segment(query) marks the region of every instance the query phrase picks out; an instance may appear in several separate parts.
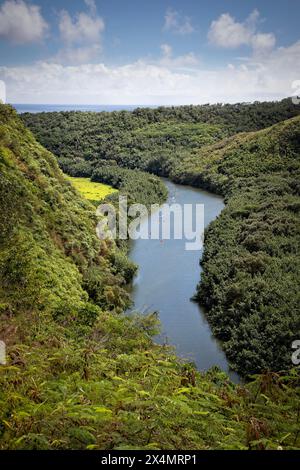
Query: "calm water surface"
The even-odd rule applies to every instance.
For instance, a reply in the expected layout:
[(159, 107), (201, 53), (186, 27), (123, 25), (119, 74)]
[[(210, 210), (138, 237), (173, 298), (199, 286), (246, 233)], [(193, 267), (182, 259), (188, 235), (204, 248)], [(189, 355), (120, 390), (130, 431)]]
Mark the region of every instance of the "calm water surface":
[[(139, 271), (134, 280), (131, 293), (134, 303), (134, 309), (143, 313), (158, 311), (161, 324), (162, 334), (156, 339), (160, 342), (165, 342), (176, 347), (177, 354), (184, 358), (195, 362), (199, 370), (204, 371), (215, 365), (226, 371), (235, 382), (239, 381), (238, 375), (229, 370), (229, 366), (219, 342), (213, 337), (202, 308), (196, 303), (190, 300), (199, 281), (201, 269), (199, 262), (203, 251), (185, 251), (185, 240), (138, 240), (132, 242), (130, 257), (139, 267)], [(177, 185), (164, 179), (169, 191), (168, 203), (191, 204), (204, 204), (205, 226), (215, 219), (224, 207), (222, 198), (208, 192), (187, 186)], [(148, 224), (149, 219), (142, 222)]]

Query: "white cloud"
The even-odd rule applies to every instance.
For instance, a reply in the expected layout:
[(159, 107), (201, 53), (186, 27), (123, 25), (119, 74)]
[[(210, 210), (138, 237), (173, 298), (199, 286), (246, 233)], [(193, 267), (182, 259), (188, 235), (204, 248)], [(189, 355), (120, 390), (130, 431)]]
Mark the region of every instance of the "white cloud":
[(158, 61), (154, 62), (154, 64), (158, 64), (169, 68), (170, 69), (185, 69), (196, 66), (199, 62), (198, 58), (191, 52), (184, 55), (174, 57), (172, 47), (168, 44), (163, 44), (160, 46), (162, 53), (162, 58)]
[(253, 36), (251, 40), (251, 44), (255, 52), (266, 51), (273, 49), (276, 43), (276, 39), (273, 33), (258, 33)]
[(218, 19), (212, 22), (208, 35), (210, 42), (218, 46), (228, 48), (234, 48), (242, 45), (249, 44), (251, 34), (248, 29), (244, 24), (236, 22), (234, 18), (230, 14), (226, 13), (221, 15)]
[(224, 13), (216, 20), (212, 21), (208, 34), (208, 38), (211, 43), (217, 46), (225, 48), (236, 48), (245, 45), (251, 46), (255, 52), (260, 53), (268, 51), (275, 47), (276, 39), (274, 33), (263, 33), (257, 32), (257, 24), (259, 20), (259, 12), (255, 9), (244, 22), (238, 22), (228, 13)]
[(161, 47), (161, 50), (164, 57), (170, 57), (172, 54), (172, 47), (170, 45), (166, 44), (163, 44), (159, 47)]
[(189, 34), (194, 32), (195, 31), (190, 18), (187, 16), (182, 17), (177, 11), (172, 9), (173, 8), (168, 8), (165, 15), (165, 21), (163, 29), (166, 31), (170, 31), (183, 35)]
[(75, 65), (77, 64), (93, 62), (98, 59), (102, 50), (102, 34), (105, 28), (104, 20), (97, 14), (96, 5), (94, 0), (84, 0), (88, 10), (87, 12), (79, 12), (73, 17), (65, 10), (60, 11), (59, 24), (60, 35), (64, 45), (62, 49), (52, 58), (52, 62), (56, 62)]
[(80, 64), (84, 64), (92, 62), (101, 54), (102, 48), (100, 44), (91, 45), (79, 47), (66, 47), (62, 49), (57, 53), (55, 57), (52, 58), (51, 62), (54, 63), (72, 64), (75, 65)]
[(198, 59), (193, 52), (190, 52), (184, 55), (173, 57), (171, 57), (167, 60), (162, 59), (160, 62), (161, 64), (166, 66), (170, 68), (182, 70), (187, 71), (190, 69), (194, 69), (195, 66), (199, 64), (199, 60)]
[(21, 0), (7, 0), (1, 5), (0, 12), (0, 37), (3, 37), (15, 43), (19, 44), (40, 41), (44, 36), (48, 28), (48, 25), (42, 16), (40, 11), (40, 7), (32, 4), (28, 4)]
[(104, 64), (95, 64), (71, 66), (44, 62), (25, 67), (0, 67), (0, 78), (6, 82), (7, 90), (7, 99), (11, 102), (39, 103), (120, 104), (182, 104), (216, 102), (230, 102), (279, 99), (292, 94), (292, 82), (300, 77), (300, 41), (288, 47), (275, 49), (260, 60), (258, 56), (254, 56), (240, 66), (230, 64), (223, 68), (213, 69), (205, 68), (197, 63), (183, 68), (183, 58), (174, 57), (171, 50), (164, 47), (162, 51), (172, 55), (164, 56), (154, 63), (144, 60), (121, 66), (108, 66)]
[(94, 17), (89, 14), (82, 12), (76, 15), (76, 16), (73, 20), (67, 11), (63, 10), (60, 14), (59, 28), (61, 35), (62, 39), (68, 44), (72, 44), (89, 43), (96, 42), (101, 40), (101, 34), (104, 30), (105, 25), (103, 19), (97, 16)]
[(84, 1), (86, 5), (89, 9), (92, 15), (96, 15), (97, 7), (96, 9), (96, 4), (94, 0), (84, 0)]

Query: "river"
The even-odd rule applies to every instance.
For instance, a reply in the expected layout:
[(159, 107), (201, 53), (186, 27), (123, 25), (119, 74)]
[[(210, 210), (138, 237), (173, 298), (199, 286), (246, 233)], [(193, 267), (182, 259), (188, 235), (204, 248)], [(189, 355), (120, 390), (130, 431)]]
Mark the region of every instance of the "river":
[[(190, 300), (200, 279), (201, 268), (199, 262), (203, 251), (189, 251), (185, 249), (186, 239), (154, 240), (136, 239), (132, 244), (129, 256), (139, 267), (139, 271), (133, 282), (131, 292), (135, 310), (144, 313), (158, 311), (161, 324), (161, 334), (156, 340), (161, 343), (166, 343), (175, 346), (177, 354), (188, 361), (194, 361), (199, 371), (204, 371), (215, 365), (227, 373), (234, 382), (238, 382), (239, 378), (237, 374), (230, 370), (226, 357), (219, 343), (213, 336), (203, 310), (198, 304)], [(204, 204), (204, 216), (205, 226), (215, 219), (224, 207), (222, 198), (206, 191), (187, 186), (179, 185), (164, 179), (169, 192), (168, 199), (168, 204)], [(150, 216), (141, 223), (150, 224)]]

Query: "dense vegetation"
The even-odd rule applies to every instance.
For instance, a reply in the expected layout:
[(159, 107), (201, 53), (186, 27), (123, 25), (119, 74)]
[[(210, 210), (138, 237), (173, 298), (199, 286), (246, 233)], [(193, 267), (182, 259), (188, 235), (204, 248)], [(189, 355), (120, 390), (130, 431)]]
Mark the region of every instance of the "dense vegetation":
[(212, 449), (256, 449), (299, 448), (299, 377), (295, 370), (285, 375), (270, 373), (259, 376), (247, 386), (234, 385), (217, 369), (200, 375), (190, 364), (181, 364), (168, 348), (153, 344), (151, 337), (157, 330), (156, 316), (126, 316), (121, 313), (129, 301), (124, 285), (132, 267), (122, 252), (111, 242), (99, 241), (95, 235), (94, 207), (77, 193), (59, 170), (54, 157), (36, 142), (30, 132), (26, 130), (10, 107), (1, 105), (0, 110), (0, 300), (0, 338), (7, 343), (7, 365), (0, 365), (0, 449)]
[(252, 131), (261, 129), (299, 114), (299, 107), (292, 104), (291, 100), (287, 99), (280, 102), (247, 104), (190, 106), (150, 109), (138, 109), (132, 112), (125, 111), (108, 113), (72, 112), (23, 114), (22, 118), (41, 143), (58, 157), (59, 164), (64, 171), (72, 176), (91, 176), (95, 168), (113, 164), (132, 169), (138, 169), (161, 175), (168, 176), (178, 162), (192, 151), (204, 145), (212, 143), (241, 131)]
[(167, 190), (164, 184), (155, 176), (140, 171), (121, 168), (115, 165), (113, 166), (105, 166), (101, 168), (97, 168), (92, 174), (91, 180), (105, 183), (119, 189), (122, 195), (126, 195), (128, 199), (128, 203), (139, 203), (148, 206), (157, 203), (163, 203), (167, 197)]
[[(138, 109), (133, 112), (99, 113), (43, 113), (36, 115), (27, 114), (22, 117), (42, 143), (56, 154), (63, 169), (73, 174), (93, 174), (92, 178), (120, 188), (119, 175), (128, 182), (134, 168), (169, 177), (177, 182), (207, 188), (225, 196), (227, 205), (221, 216), (208, 230), (203, 261), (204, 274), (196, 298), (207, 307), (209, 319), (215, 334), (223, 340), (225, 350), (233, 366), (244, 375), (268, 369), (279, 370), (291, 367), (291, 342), (299, 337), (299, 263), (297, 257), (299, 246), (299, 118), (299, 108), (288, 99), (280, 102), (228, 105), (196, 106), (150, 109)], [(275, 126), (267, 130), (260, 130), (271, 124)], [(235, 134), (241, 131), (253, 131), (249, 133)]]
[(296, 117), (259, 132), (243, 134), (202, 149), (184, 160), (172, 177), (177, 181), (208, 188), (224, 195), (227, 205), (217, 220), (211, 224), (206, 235), (205, 248), (202, 264), (203, 274), (197, 297), (208, 309), (207, 314), (215, 334), (222, 339), (227, 356), (242, 374), (269, 369), (280, 370), (291, 367), (291, 343), (300, 336), (299, 284), (300, 274), (299, 252), (300, 246), (299, 220), (300, 202), (299, 182), (300, 178), (300, 118)]

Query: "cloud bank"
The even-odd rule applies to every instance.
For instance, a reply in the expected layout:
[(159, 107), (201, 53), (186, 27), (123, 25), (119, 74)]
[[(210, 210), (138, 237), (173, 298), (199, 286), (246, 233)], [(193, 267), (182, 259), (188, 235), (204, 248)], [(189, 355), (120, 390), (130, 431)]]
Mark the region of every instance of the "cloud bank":
[[(167, 43), (160, 44), (161, 54), (157, 59), (143, 58), (124, 65), (107, 65), (101, 61), (102, 37), (105, 26), (103, 19), (98, 15), (95, 0), (83, 0), (87, 9), (72, 16), (65, 9), (59, 13), (59, 25), (61, 48), (55, 57), (27, 66), (0, 66), (0, 78), (6, 82), (8, 101), (17, 103), (82, 104), (144, 104), (148, 105), (165, 104), (191, 104), (281, 99), (293, 94), (292, 83), (300, 77), (300, 41), (286, 47), (275, 47), (276, 39), (272, 32), (264, 33), (259, 30), (260, 16), (258, 11), (254, 10), (243, 22), (239, 22), (228, 13), (224, 13), (211, 23), (208, 33), (208, 38), (212, 47), (234, 49), (243, 46), (250, 47), (250, 56), (224, 66), (209, 68), (193, 51), (183, 55), (175, 55), (171, 44)], [(30, 4), (25, 4), (23, 0), (6, 0), (0, 9), (0, 34), (13, 41), (29, 42), (41, 39), (47, 30), (47, 25), (41, 15), (40, 8)], [(164, 30), (181, 35), (192, 33), (194, 29), (189, 18), (172, 9), (168, 9), (165, 16)]]
[(26, 67), (0, 67), (0, 77), (6, 82), (8, 99), (14, 102), (70, 104), (75, 103), (84, 104), (192, 104), (212, 102), (230, 102), (278, 99), (292, 95), (292, 82), (300, 76), (300, 41), (288, 47), (276, 49), (261, 61), (254, 56), (238, 66), (230, 64), (217, 70), (212, 70), (191, 62), (187, 68), (183, 60), (172, 56), (172, 50), (164, 45), (162, 58), (156, 62), (141, 60), (123, 66), (108, 66), (102, 63), (73, 66), (67, 66), (56, 63), (42, 62)]

